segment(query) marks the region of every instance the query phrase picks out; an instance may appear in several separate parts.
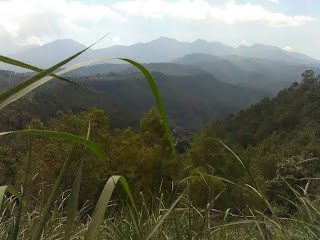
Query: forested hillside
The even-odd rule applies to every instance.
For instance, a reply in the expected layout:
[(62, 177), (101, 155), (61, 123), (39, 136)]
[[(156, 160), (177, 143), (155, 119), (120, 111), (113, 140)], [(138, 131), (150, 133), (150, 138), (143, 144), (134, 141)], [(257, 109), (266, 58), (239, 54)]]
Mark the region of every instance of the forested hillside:
[[(290, 175), (294, 178), (318, 177), (320, 173), (318, 157), (320, 156), (320, 95), (320, 77), (315, 75), (312, 70), (307, 70), (302, 75), (302, 83), (293, 83), (290, 87), (279, 92), (277, 96), (271, 99), (267, 98), (245, 110), (240, 111), (238, 114), (230, 116), (226, 119), (217, 122), (213, 124), (213, 128), (218, 136), (224, 139), (240, 153), (259, 169), (265, 179), (271, 180), (281, 173), (278, 167), (285, 163), (282, 170), (289, 168), (285, 174)], [(303, 164), (309, 164), (307, 167)]]
[[(176, 63), (185, 64), (201, 69), (213, 75), (220, 81), (248, 87), (262, 89), (268, 93), (268, 96), (273, 96), (284, 88), (289, 87), (293, 82), (299, 80), (300, 73), (311, 68), (308, 66), (285, 62), (280, 59), (276, 60), (272, 60), (261, 57), (262, 58), (257, 58), (232, 55), (233, 56), (217, 56), (205, 54), (191, 54), (175, 60)], [(319, 67), (312, 67), (314, 71), (319, 73)]]
[[(90, 107), (96, 107), (104, 109), (110, 118), (112, 128), (133, 126), (132, 127), (138, 128), (139, 120), (155, 103), (154, 99), (147, 82), (141, 74), (136, 72), (116, 74), (99, 74), (88, 76), (70, 78), (80, 83), (98, 91), (98, 93), (94, 93), (63, 83), (56, 81), (41, 88), (27, 97), (30, 102), (28, 106), (28, 110), (32, 116), (45, 120), (55, 115), (58, 110), (66, 110), (71, 109), (76, 113), (86, 110)], [(171, 126), (189, 132), (195, 132), (200, 130), (203, 124), (211, 119), (219, 119), (236, 112), (258, 101), (265, 96), (264, 92), (259, 90), (236, 86), (218, 81), (209, 74), (203, 73), (181, 76), (170, 76), (155, 71), (153, 74), (161, 91)], [(0, 88), (4, 89), (8, 86), (12, 86), (17, 82), (23, 80), (23, 75), (15, 74), (11, 72), (1, 71), (11, 77), (5, 79), (0, 78)]]

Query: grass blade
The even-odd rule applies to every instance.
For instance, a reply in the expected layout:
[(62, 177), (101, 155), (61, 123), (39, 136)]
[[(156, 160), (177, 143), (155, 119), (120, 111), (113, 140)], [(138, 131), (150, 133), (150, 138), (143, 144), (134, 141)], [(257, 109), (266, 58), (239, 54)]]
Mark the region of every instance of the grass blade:
[[(10, 58), (0, 55), (0, 62), (3, 62), (12, 65), (22, 67), (27, 69), (32, 70), (36, 72), (40, 72), (44, 71), (44, 70), (23, 62)], [(57, 78), (59, 80), (70, 83), (82, 88), (93, 92), (97, 92), (95, 90), (73, 81), (61, 76), (59, 76), (53, 73), (48, 74), (53, 78)]]
[(217, 140), (229, 151), (233, 154), (240, 163), (242, 166), (246, 171), (248, 175), (252, 181), (256, 189), (260, 192), (262, 191), (260, 189), (254, 178), (249, 169), (244, 163), (238, 155), (230, 148), (223, 142), (219, 139)]
[[(65, 228), (65, 235), (64, 240), (68, 240), (71, 238), (77, 211), (79, 194), (82, 175), (84, 163), (84, 160), (82, 159), (73, 184), (68, 200), (67, 207), (67, 216)], [(89, 139), (91, 128), (91, 122), (89, 121), (86, 140), (90, 140)], [(86, 147), (84, 147), (84, 152), (86, 149)]]
[(108, 179), (108, 180), (100, 196), (94, 211), (92, 218), (85, 236), (85, 240), (92, 240), (96, 239), (99, 232), (99, 228), (101, 223), (102, 222), (110, 199), (114, 190), (115, 186), (119, 181), (129, 197), (132, 204), (136, 212), (137, 210), (134, 202), (128, 185), (126, 179), (122, 176), (113, 176)]
[[(147, 79), (157, 103), (159, 110), (161, 118), (163, 122), (168, 139), (173, 152), (176, 153), (171, 131), (169, 125), (166, 115), (165, 110), (160, 94), (159, 90), (151, 74), (145, 67), (138, 63), (132, 60), (124, 58), (108, 58), (104, 59), (98, 59), (80, 63), (72, 66), (59, 72), (52, 76), (51, 72), (58, 68), (56, 66), (60, 64), (62, 65), (68, 62), (68, 58), (64, 63), (60, 63), (47, 70), (41, 72), (33, 78), (38, 77), (35, 81), (31, 78), (7, 91), (1, 94), (0, 95), (0, 109), (1, 109), (10, 103), (20, 98), (34, 89), (38, 87), (51, 80), (51, 79), (60, 75), (84, 66), (86, 66), (95, 63), (116, 59), (124, 61), (134, 66), (140, 70), (144, 75)], [(70, 61), (74, 58), (78, 56), (96, 43), (95, 43), (86, 49), (72, 56)], [(44, 77), (44, 76), (49, 74), (51, 76)], [(40, 80), (36, 80), (42, 78), (40, 82)]]
[[(82, 67), (96, 63), (116, 59), (124, 61), (131, 64), (137, 68), (143, 73), (147, 80), (152, 90), (152, 91), (157, 103), (161, 118), (165, 127), (166, 133), (168, 137), (169, 142), (173, 152), (176, 153), (176, 152), (173, 140), (168, 121), (166, 115), (164, 106), (161, 97), (159, 90), (153, 77), (151, 74), (145, 67), (138, 63), (132, 60), (124, 58), (106, 58), (104, 59), (98, 59), (80, 63), (72, 66), (57, 73), (56, 73), (54, 77), (55, 77), (68, 72), (76, 69)], [(53, 78), (52, 74), (50, 76), (43, 78), (40, 83), (36, 84), (34, 84), (33, 88), (29, 91), (27, 93), (39, 86), (47, 82)], [(0, 97), (0, 109), (2, 108), (1, 105), (1, 94)]]
[(75, 158), (76, 154), (76, 145), (75, 145), (70, 152), (68, 157), (61, 169), (58, 177), (52, 190), (47, 203), (42, 213), (38, 224), (35, 228), (32, 235), (32, 239), (35, 240), (40, 240), (43, 230), (45, 226), (51, 210), (57, 195), (58, 195), (60, 187), (68, 170), (71, 163)]
[(34, 135), (48, 137), (55, 138), (72, 141), (72, 142), (84, 145), (88, 148), (99, 157), (99, 159), (106, 163), (107, 163), (107, 159), (105, 153), (101, 148), (91, 141), (78, 136), (66, 133), (53, 131), (41, 130), (31, 129), (27, 129), (29, 130), (24, 130), (5, 132), (0, 132), (0, 136), (8, 135), (13, 134), (19, 134)]
[(81, 51), (68, 58), (53, 66), (46, 70), (42, 71), (36, 75), (19, 84), (12, 88), (0, 94), (0, 109), (17, 100), (33, 90), (34, 89), (39, 86), (50, 80), (45, 81), (44, 77), (72, 60), (77, 57), (97, 43), (103, 39), (106, 35), (105, 36), (93, 44)]
[(80, 165), (78, 170), (74, 181), (73, 184), (67, 204), (67, 216), (65, 228), (65, 235), (64, 239), (67, 240), (71, 238), (74, 225), (75, 218), (78, 205), (78, 199), (80, 190), (80, 186), (82, 175), (84, 161), (81, 161)]
[(171, 131), (169, 125), (166, 115), (165, 110), (163, 103), (161, 99), (160, 93), (155, 81), (154, 80), (151, 74), (145, 67), (138, 63), (132, 60), (124, 58), (118, 58), (131, 64), (140, 70), (144, 75), (148, 81), (149, 84), (152, 90), (154, 96), (156, 100), (160, 113), (163, 123), (165, 127), (166, 133), (171, 146), (173, 152), (176, 153)]
[(179, 202), (183, 195), (182, 193), (173, 203), (170, 207), (159, 220), (153, 227), (149, 232), (148, 235), (143, 239), (146, 240), (150, 239), (157, 230), (161, 225), (165, 219), (166, 219), (169, 214), (173, 209), (178, 202)]

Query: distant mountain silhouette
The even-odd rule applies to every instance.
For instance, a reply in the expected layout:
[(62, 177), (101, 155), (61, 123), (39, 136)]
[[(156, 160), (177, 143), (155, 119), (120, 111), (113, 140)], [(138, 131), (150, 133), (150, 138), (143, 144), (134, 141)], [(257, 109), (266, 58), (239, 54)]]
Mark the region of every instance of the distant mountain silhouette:
[[(116, 45), (111, 47), (93, 50), (92, 48), (72, 62), (74, 63), (96, 58), (119, 57), (127, 57), (143, 63), (164, 62), (169, 62), (189, 54), (200, 53), (208, 54), (218, 56), (228, 56), (233, 55), (252, 58), (256, 58), (274, 60), (296, 65), (300, 65), (312, 67), (320, 66), (320, 61), (305, 55), (299, 53), (289, 52), (277, 47), (259, 44), (255, 44), (251, 46), (242, 46), (235, 48), (228, 46), (218, 42), (209, 42), (199, 39), (191, 43), (185, 42), (180, 42), (174, 39), (165, 37), (161, 37), (150, 42), (134, 44), (130, 46), (124, 46)], [(85, 48), (85, 46), (69, 39), (57, 40), (42, 46), (26, 47), (22, 48), (17, 53), (7, 54), (10, 56), (23, 61), (42, 67), (48, 67), (60, 61)]]

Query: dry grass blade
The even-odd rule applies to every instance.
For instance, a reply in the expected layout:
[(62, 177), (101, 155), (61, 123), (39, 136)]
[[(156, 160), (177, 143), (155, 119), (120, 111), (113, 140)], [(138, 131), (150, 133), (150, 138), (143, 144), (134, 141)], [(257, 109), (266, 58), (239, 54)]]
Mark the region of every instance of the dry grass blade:
[(11, 185), (3, 185), (5, 186), (0, 186), (0, 207), (1, 207), (3, 200), (4, 197), (6, 192), (10, 193), (11, 194), (20, 200), (21, 200), (21, 195), (15, 190), (14, 189)]

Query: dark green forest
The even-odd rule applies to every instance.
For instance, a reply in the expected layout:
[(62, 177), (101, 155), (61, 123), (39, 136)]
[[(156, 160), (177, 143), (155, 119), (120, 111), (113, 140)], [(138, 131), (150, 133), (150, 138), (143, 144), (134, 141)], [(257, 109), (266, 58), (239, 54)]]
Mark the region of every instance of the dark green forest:
[[(139, 119), (149, 111), (155, 105), (155, 101), (147, 83), (142, 74), (135, 72), (129, 73), (121, 73), (99, 74), (88, 76), (81, 76), (70, 78), (78, 82), (98, 91), (94, 94), (78, 87), (55, 81), (41, 87), (15, 105), (19, 107), (20, 104), (28, 104), (27, 108), (30, 113), (30, 117), (37, 117), (44, 121), (54, 116), (58, 110), (65, 111), (71, 109), (73, 112), (78, 113), (85, 111), (90, 107), (96, 107), (104, 110), (109, 118), (111, 127), (116, 128), (132, 127), (137, 130), (139, 125)], [(152, 72), (155, 78), (159, 87), (171, 126), (181, 131), (185, 131), (193, 133), (198, 132), (203, 124), (211, 119), (220, 119), (227, 116), (230, 113), (234, 113), (256, 102), (267, 95), (264, 91), (237, 86), (218, 81), (209, 74), (204, 73), (200, 74), (196, 73), (184, 76), (174, 76), (168, 75), (158, 72)], [(29, 75), (23, 74), (18, 74), (8, 71), (0, 71), (0, 77), (1, 81), (0, 90), (4, 90), (25, 79)]]

